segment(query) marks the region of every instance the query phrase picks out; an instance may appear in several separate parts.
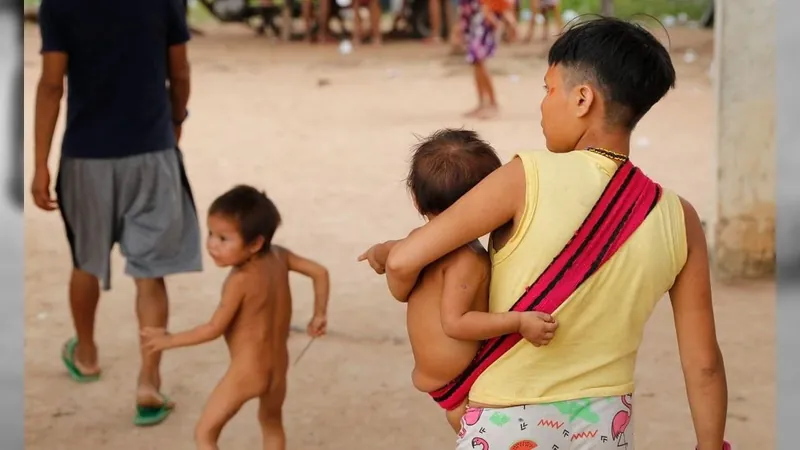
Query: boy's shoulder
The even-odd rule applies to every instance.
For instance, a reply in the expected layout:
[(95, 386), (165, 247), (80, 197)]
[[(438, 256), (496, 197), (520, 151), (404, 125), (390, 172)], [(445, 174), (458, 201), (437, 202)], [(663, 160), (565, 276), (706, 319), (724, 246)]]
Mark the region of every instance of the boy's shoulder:
[(446, 255), (441, 261), (443, 270), (456, 265), (466, 269), (472, 269), (476, 271), (491, 270), (491, 260), (488, 252), (479, 241), (475, 241), (460, 247)]

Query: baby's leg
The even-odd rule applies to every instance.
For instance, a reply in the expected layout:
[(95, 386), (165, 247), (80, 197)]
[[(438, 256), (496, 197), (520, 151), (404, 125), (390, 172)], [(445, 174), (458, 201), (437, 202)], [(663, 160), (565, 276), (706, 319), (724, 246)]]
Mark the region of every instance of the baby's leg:
[(195, 430), (195, 441), (197, 450), (218, 450), (217, 441), (225, 424), (237, 413), (244, 403), (258, 395), (255, 390), (246, 383), (242, 383), (242, 378), (229, 369), (212, 393), (206, 404)]
[(467, 400), (466, 400), (455, 409), (450, 411), (446, 411), (446, 417), (450, 425), (456, 433), (460, 433), (462, 428), (461, 422), (462, 418), (466, 412), (467, 406)]
[(260, 405), (258, 414), (258, 418), (262, 429), (264, 450), (285, 450), (286, 446), (286, 439), (282, 421), (282, 407), (285, 399), (287, 386), (285, 370), (276, 370), (269, 389), (260, 398)]

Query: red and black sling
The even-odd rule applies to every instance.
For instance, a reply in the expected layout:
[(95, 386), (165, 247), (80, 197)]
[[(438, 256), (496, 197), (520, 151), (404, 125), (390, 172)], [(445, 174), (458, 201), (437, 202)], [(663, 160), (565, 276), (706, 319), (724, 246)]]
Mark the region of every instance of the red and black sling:
[[(585, 220), (565, 247), (533, 284), (529, 286), (509, 311), (538, 311), (551, 314), (556, 310), (623, 245), (642, 223), (660, 200), (662, 189), (627, 159), (615, 173)], [(494, 362), (524, 338), (517, 333), (486, 340), (474, 360), (460, 376), (442, 388), (430, 393), (434, 400), (443, 408), (450, 410), (454, 409), (467, 399), (470, 389), (479, 376)]]

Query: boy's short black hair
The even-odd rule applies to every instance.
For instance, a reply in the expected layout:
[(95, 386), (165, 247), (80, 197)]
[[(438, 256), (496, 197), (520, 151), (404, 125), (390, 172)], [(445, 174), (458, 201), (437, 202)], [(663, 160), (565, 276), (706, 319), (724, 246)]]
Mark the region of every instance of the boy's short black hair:
[(548, 61), (550, 66), (558, 65), (570, 71), (575, 78), (573, 83), (591, 82), (601, 93), (606, 103), (608, 124), (633, 129), (642, 117), (675, 86), (676, 74), (668, 50), (648, 31), (640, 25), (614, 18), (600, 17), (571, 25), (557, 40), (549, 50)]
[(407, 181), (407, 186), (414, 197), (417, 208), (421, 214), (439, 214), (449, 207), (487, 176), (502, 165), (493, 147), (481, 139), (476, 132), (457, 129), (442, 129), (420, 142), (414, 149)]
[(220, 215), (237, 221), (240, 233), (245, 244), (250, 244), (260, 237), (264, 238), (264, 243), (258, 252), (263, 254), (270, 250), (272, 238), (281, 221), (280, 215), (275, 205), (264, 193), (251, 186), (245, 185), (238, 185), (220, 196), (212, 203), (208, 211), (208, 215)]

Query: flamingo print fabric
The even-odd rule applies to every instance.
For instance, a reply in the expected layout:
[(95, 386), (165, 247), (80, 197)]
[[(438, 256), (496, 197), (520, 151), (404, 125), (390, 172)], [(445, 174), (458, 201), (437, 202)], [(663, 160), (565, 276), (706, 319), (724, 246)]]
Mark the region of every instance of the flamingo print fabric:
[(628, 394), (620, 397), (593, 398), (505, 408), (468, 408), (461, 421), (461, 430), (458, 435), (457, 450), (633, 450), (632, 395)]

